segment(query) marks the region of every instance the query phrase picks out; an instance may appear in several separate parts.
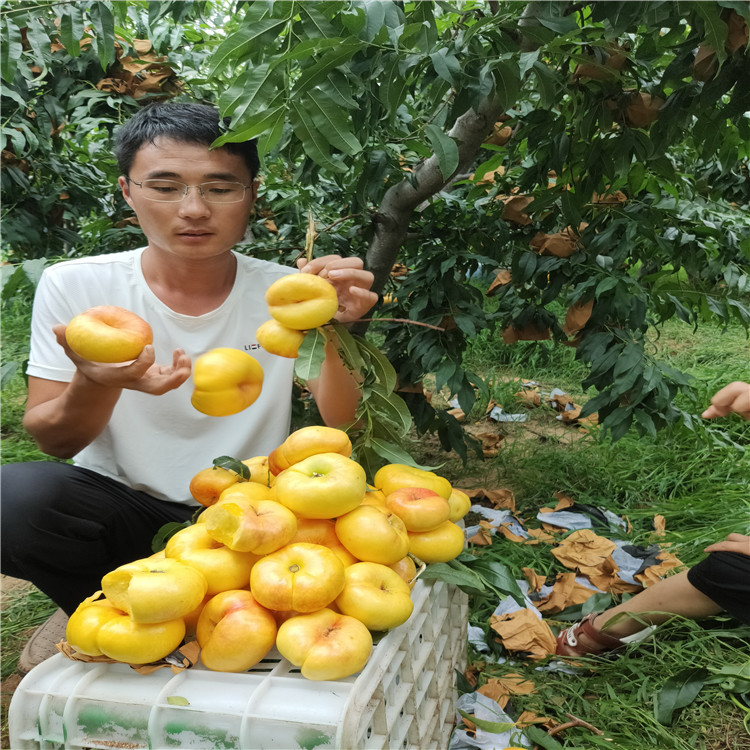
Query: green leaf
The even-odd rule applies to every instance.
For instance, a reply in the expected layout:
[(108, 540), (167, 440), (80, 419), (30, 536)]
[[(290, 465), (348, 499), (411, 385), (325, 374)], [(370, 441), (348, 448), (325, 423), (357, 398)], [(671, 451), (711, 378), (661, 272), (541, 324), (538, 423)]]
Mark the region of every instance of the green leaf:
[(398, 446), (378, 438), (372, 438), (370, 444), (375, 453), (390, 463), (399, 463), (426, 470), (433, 470), (440, 467), (432, 466), (420, 465), (413, 459), (411, 455)]
[(320, 372), (325, 356), (326, 336), (321, 330), (316, 328), (307, 333), (300, 346), (294, 369), (296, 376), (305, 381), (314, 380), (320, 376)]
[(152, 552), (156, 553), (164, 549), (169, 539), (179, 531), (192, 525), (192, 521), (189, 520), (184, 522), (171, 522), (164, 525), (158, 529), (152, 540), (151, 546)]
[(336, 323), (332, 326), (335, 336), (338, 341), (338, 348), (345, 365), (351, 370), (356, 371), (364, 370), (365, 362), (359, 350), (360, 344), (359, 337), (354, 337), (344, 325)]
[(20, 30), (10, 19), (6, 19), (0, 31), (0, 72), (3, 79), (11, 84), (15, 76), (17, 65), (22, 53), (22, 40)]
[(456, 170), (459, 163), (459, 156), (458, 147), (454, 139), (449, 136), (441, 129), (430, 123), (425, 126), (425, 132), (428, 140), (438, 161), (441, 172), (444, 180), (447, 181)]
[(723, 63), (727, 56), (725, 45), (728, 33), (728, 29), (727, 24), (720, 18), (720, 6), (715, 2), (700, 1), (702, 2), (695, 2), (690, 6), (700, 15), (704, 22), (707, 43), (712, 47), (716, 55), (719, 66)]
[(16, 373), (20, 369), (21, 365), (18, 361), (9, 361), (3, 363), (0, 367), (0, 388), (4, 388), (7, 383), (13, 378)]
[(675, 711), (692, 703), (702, 688), (709, 674), (707, 669), (699, 667), (690, 667), (682, 670), (667, 680), (661, 690), (655, 695), (654, 704), (655, 716), (658, 722), (666, 726), (672, 723)]
[(502, 734), (508, 732), (516, 727), (515, 723), (501, 722), (493, 722), (488, 720), (480, 719), (458, 708), (459, 713), (463, 718), (467, 719), (486, 732), (494, 734)]
[(115, 57), (114, 40), (114, 18), (111, 9), (103, 2), (92, 3), (89, 10), (90, 17), (96, 36), (96, 45), (97, 53), (102, 69), (106, 71), (110, 63), (114, 61)]
[(300, 140), (307, 155), (320, 166), (336, 172), (346, 172), (346, 167), (342, 162), (332, 159), (330, 153), (330, 146), (327, 139), (317, 127), (313, 127), (308, 114), (299, 100), (292, 98), (290, 115), (290, 123), (296, 136)]
[(276, 103), (283, 100), (283, 91), (274, 99), (269, 108), (249, 117), (242, 117), (239, 122), (233, 124), (233, 130), (222, 135), (210, 145), (215, 148), (231, 142), (243, 142), (252, 138), (258, 138), (258, 150), (261, 155), (267, 153), (279, 141), (286, 118), (286, 110), (284, 106)]
[(494, 62), (492, 66), (494, 75), (496, 94), (503, 106), (506, 110), (511, 108), (515, 105), (520, 92), (521, 84), (520, 77), (517, 69), (504, 62), (499, 60)]
[(527, 738), (536, 745), (544, 750), (563, 750), (563, 746), (556, 739), (540, 728), (531, 724), (530, 726), (524, 728), (524, 733)]
[(394, 367), (381, 350), (371, 342), (361, 337), (357, 337), (356, 339), (359, 346), (366, 351), (369, 356), (370, 364), (378, 380), (387, 391), (392, 391), (396, 388), (397, 382), (397, 374)]
[(377, 413), (384, 416), (400, 429), (404, 436), (412, 425), (412, 419), (410, 411), (403, 400), (392, 391), (386, 392), (381, 386), (375, 385), (370, 390), (367, 400), (368, 407), (374, 408)]
[(215, 76), (218, 72), (231, 65), (235, 66), (242, 62), (251, 50), (258, 45), (259, 40), (264, 34), (278, 32), (286, 25), (286, 19), (268, 18), (262, 17), (268, 11), (264, 10), (260, 17), (250, 19), (246, 17), (238, 31), (230, 35), (221, 43), (212, 56), (208, 68), (209, 77)]
[(60, 40), (69, 55), (75, 58), (80, 55), (80, 40), (83, 35), (83, 25), (82, 10), (77, 4), (67, 4), (62, 10), (59, 29), (60, 33)]
[(457, 59), (453, 54), (449, 54), (447, 49), (442, 48), (430, 54), (430, 58), (433, 64), (435, 71), (439, 77), (454, 86), (461, 76), (461, 67)]
[(349, 155), (355, 155), (362, 150), (362, 146), (350, 130), (351, 124), (342, 110), (333, 102), (329, 96), (319, 89), (313, 89), (310, 93), (306, 109), (310, 114), (313, 123), (329, 142), (334, 147)]
[(430, 563), (422, 573), (420, 577), (424, 579), (432, 579), (444, 581), (457, 586), (464, 590), (468, 589), (472, 591), (482, 592), (486, 590), (485, 584), (482, 578), (476, 574), (473, 570), (462, 563), (455, 560), (448, 563)]
[(267, 107), (268, 101), (267, 93), (272, 90), (274, 69), (269, 62), (249, 67), (236, 79), (231, 87), (223, 91), (218, 100), (219, 108), (223, 116), (232, 116), (235, 120), (239, 120), (249, 108), (254, 114)]
[(213, 466), (217, 468), (222, 468), (235, 473), (239, 475), (242, 479), (247, 480), (251, 479), (249, 467), (237, 459), (230, 456), (221, 456), (213, 460)]
[(514, 577), (506, 566), (499, 562), (494, 560), (486, 560), (482, 559), (471, 566), (473, 571), (477, 573), (485, 582), (490, 587), (504, 594), (512, 596), (515, 601), (525, 606), (525, 601), (524, 596)]
[(295, 83), (292, 94), (293, 100), (308, 89), (320, 83), (326, 79), (330, 71), (350, 62), (352, 58), (362, 47), (362, 43), (353, 39), (345, 39), (335, 47), (325, 52), (320, 59), (305, 69)]
[(359, 0), (355, 5), (359, 8), (363, 9), (365, 13), (365, 22), (360, 34), (360, 38), (370, 43), (375, 37), (383, 26), (385, 19), (385, 5), (379, 0)]

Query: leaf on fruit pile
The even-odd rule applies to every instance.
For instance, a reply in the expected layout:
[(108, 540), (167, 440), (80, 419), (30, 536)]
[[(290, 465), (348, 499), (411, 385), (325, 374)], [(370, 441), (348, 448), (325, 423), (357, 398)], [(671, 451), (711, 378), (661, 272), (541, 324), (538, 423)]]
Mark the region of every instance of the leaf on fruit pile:
[(556, 642), (554, 634), (546, 621), (542, 620), (530, 609), (519, 609), (507, 614), (499, 616), (493, 614), (490, 618), (490, 627), (499, 636), (503, 646), (509, 652), (526, 654), (533, 659), (542, 659), (550, 654), (554, 654), (556, 649)]
[(214, 468), (223, 468), (233, 472), (239, 475), (242, 481), (248, 481), (250, 478), (250, 471), (249, 467), (239, 460), (230, 456), (221, 456), (214, 459), (212, 463)]

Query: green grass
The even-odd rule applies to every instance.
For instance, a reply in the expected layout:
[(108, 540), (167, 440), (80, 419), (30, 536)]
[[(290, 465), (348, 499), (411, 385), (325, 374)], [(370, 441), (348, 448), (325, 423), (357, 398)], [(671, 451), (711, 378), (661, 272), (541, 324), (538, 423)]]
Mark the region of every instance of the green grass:
[[(628, 539), (644, 546), (661, 540), (653, 535), (653, 516), (660, 513), (667, 520), (663, 544), (687, 566), (703, 558), (703, 548), (734, 531), (750, 533), (750, 424), (735, 415), (709, 423), (702, 422), (694, 432), (678, 424), (650, 439), (630, 433), (615, 444), (588, 436), (567, 441), (555, 427), (554, 411), (544, 406), (528, 410), (528, 423), (501, 426), (505, 439), (497, 457), (464, 465), (452, 458), (439, 470), (460, 486), (513, 489), (520, 519), (533, 519), (539, 507), (555, 505), (554, 492), (565, 492), (580, 502), (600, 506), (626, 517), (632, 525)], [(554, 737), (565, 750), (607, 747), (622, 750), (750, 750), (748, 694), (743, 699), (718, 684), (705, 685), (694, 700), (677, 712), (670, 726), (660, 725), (655, 716), (654, 699), (670, 677), (695, 666), (713, 672), (725, 666), (748, 664), (750, 629), (723, 615), (700, 623), (676, 619), (661, 627), (652, 641), (614, 656), (586, 659), (575, 675), (545, 670), (546, 664), (514, 659), (499, 664), (479, 653), (470, 653), (470, 661), (478, 665), (478, 684), (516, 671), (537, 685), (532, 695), (512, 697), (510, 707), (513, 717), (527, 710), (563, 723), (573, 715), (601, 730), (601, 736), (577, 726)], [(698, 416), (708, 404), (713, 393), (729, 381), (750, 379), (750, 351), (744, 329), (704, 325), (696, 331), (675, 319), (651, 336), (653, 354), (694, 377), (692, 389), (678, 397), (679, 407)], [(472, 342), (466, 363), (493, 383), (492, 396), (510, 409), (517, 385), (507, 380), (516, 376), (540, 382), (544, 392), (559, 386), (582, 404), (593, 393), (583, 393), (579, 383), (585, 375), (572, 349), (545, 342), (506, 346), (486, 332)], [(525, 566), (551, 577), (564, 570), (545, 545), (521, 545), (499, 538), (489, 547), (476, 548), (476, 554), (499, 560), (517, 580)], [(484, 628), (497, 600), (473, 595), (470, 605), (470, 622)], [(436, 463), (437, 454), (424, 443), (414, 442), (415, 457)], [(563, 614), (547, 618), (554, 632), (565, 625)], [(597, 601), (602, 610), (615, 601), (604, 594)], [(497, 645), (498, 656), (509, 656)], [(573, 610), (566, 619), (577, 619)]]

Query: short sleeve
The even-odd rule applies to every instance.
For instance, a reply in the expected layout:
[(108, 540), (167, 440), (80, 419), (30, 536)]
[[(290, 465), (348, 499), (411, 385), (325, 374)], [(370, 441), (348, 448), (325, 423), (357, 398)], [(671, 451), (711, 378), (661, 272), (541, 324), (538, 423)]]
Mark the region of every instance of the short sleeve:
[(58, 324), (67, 324), (78, 311), (74, 311), (72, 304), (66, 297), (61, 286), (54, 280), (54, 267), (46, 269), (43, 273), (36, 290), (32, 311), (30, 346), (29, 360), (26, 371), (28, 375), (54, 381), (70, 382), (75, 371), (75, 367), (55, 338), (52, 327)]

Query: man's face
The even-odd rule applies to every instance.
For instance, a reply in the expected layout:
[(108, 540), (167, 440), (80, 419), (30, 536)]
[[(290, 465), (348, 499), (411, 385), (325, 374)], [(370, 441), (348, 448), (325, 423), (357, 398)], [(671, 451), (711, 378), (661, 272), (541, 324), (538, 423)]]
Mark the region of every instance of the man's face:
[[(226, 252), (243, 237), (256, 195), (257, 184), (252, 181), (250, 172), (241, 156), (230, 153), (221, 148), (212, 150), (200, 144), (186, 143), (167, 138), (159, 138), (153, 143), (146, 143), (137, 152), (130, 171), (130, 183), (122, 176), (119, 181), (125, 200), (136, 212), (141, 227), (147, 237), (150, 249), (187, 259), (203, 259), (217, 256)], [(192, 185), (213, 181), (228, 181), (251, 185), (241, 202), (225, 204), (207, 202), (196, 188), (191, 188), (181, 202), (159, 202), (146, 199), (142, 189), (133, 183), (147, 179), (167, 179)]]

